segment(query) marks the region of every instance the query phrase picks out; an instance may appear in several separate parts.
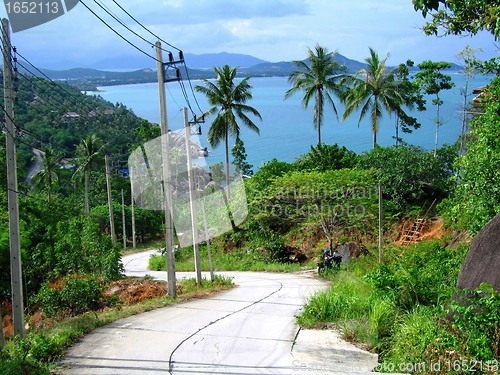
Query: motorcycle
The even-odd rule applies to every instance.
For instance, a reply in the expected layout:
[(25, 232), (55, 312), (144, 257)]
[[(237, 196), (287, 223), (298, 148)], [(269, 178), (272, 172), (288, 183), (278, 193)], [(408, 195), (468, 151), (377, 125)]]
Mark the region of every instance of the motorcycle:
[(340, 269), (340, 265), (342, 261), (342, 255), (335, 251), (332, 255), (329, 250), (325, 250), (323, 254), (323, 259), (322, 261), (317, 263), (318, 271), (318, 273), (321, 273), (329, 269), (334, 269), (338, 270)]

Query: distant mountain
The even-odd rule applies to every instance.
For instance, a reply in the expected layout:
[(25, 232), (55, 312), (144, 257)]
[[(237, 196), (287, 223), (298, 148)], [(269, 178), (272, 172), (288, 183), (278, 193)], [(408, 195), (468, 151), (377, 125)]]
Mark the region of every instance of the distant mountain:
[(203, 55), (189, 54), (185, 54), (185, 60), (188, 67), (192, 69), (213, 69), (213, 67), (218, 67), (227, 64), (233, 67), (247, 68), (262, 63), (266, 63), (268, 62), (249, 55), (221, 52), (223, 53), (201, 54)]
[[(213, 69), (213, 67), (220, 66), (227, 64), (231, 66), (238, 66), (244, 68), (266, 62), (267, 61), (248, 55), (223, 52), (221, 53), (213, 53), (197, 55), (185, 53), (184, 58), (189, 69)], [(123, 56), (110, 58), (93, 63), (91, 67), (101, 70), (135, 70), (143, 68), (156, 68), (156, 63), (146, 56), (136, 55), (138, 56)], [(169, 58), (164, 51), (163, 58), (166, 62)], [(174, 60), (179, 57), (174, 52)]]
[[(186, 54), (185, 59), (189, 74), (187, 75), (184, 66), (179, 66), (183, 78), (188, 76), (192, 79), (208, 79), (216, 77), (212, 67), (227, 64), (234, 67), (239, 67), (238, 72), (239, 77), (250, 76), (258, 77), (287, 76), (297, 68), (293, 62), (267, 62), (249, 55), (223, 53), (198, 55)], [(89, 90), (101, 86), (153, 82), (157, 82), (156, 66), (152, 68), (137, 68), (136, 64), (141, 63), (141, 59), (122, 61), (126, 65), (119, 65), (118, 61), (107, 60), (107, 64), (113, 64), (113, 71), (102, 69), (76, 68), (67, 70), (43, 70), (46, 75), (52, 79), (61, 80), (66, 80), (84, 90)], [(340, 54), (335, 54), (335, 60), (340, 64), (346, 66), (347, 73), (353, 73), (367, 67), (364, 63), (350, 59)], [(462, 69), (454, 63), (449, 72), (457, 72)], [(127, 70), (125, 66), (136, 67)], [(169, 59), (165, 55), (164, 60)], [(419, 70), (415, 67), (413, 71)]]

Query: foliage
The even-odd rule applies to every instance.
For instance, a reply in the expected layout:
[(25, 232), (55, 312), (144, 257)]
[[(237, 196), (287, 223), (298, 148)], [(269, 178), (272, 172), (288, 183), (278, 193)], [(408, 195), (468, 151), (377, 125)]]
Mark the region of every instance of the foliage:
[(34, 175), (32, 179), (34, 186), (39, 188), (43, 188), (47, 190), (47, 199), (49, 205), (51, 203), (51, 199), (52, 189), (59, 184), (60, 176), (60, 170), (61, 162), (62, 158), (52, 149), (50, 147), (46, 146), (40, 156), (41, 169)]
[[(396, 87), (401, 97), (402, 103), (400, 104), (412, 109), (416, 106), (417, 110), (421, 111), (425, 110), (425, 101), (417, 82), (410, 80), (409, 76), (410, 70), (414, 65), (413, 60), (407, 60), (407, 62), (399, 65), (395, 73), (396, 79)], [(402, 106), (396, 106), (395, 111), (397, 116), (396, 125), (396, 133), (394, 138), (396, 139), (396, 145), (398, 145), (402, 140), (399, 135), (399, 126), (404, 133), (412, 133), (414, 129), (418, 129), (421, 125), (416, 118), (408, 115), (402, 108)]]
[(291, 163), (279, 161), (275, 158), (270, 161), (263, 164), (252, 178), (246, 181), (246, 186), (249, 191), (249, 194), (261, 192), (268, 188), (274, 178), (280, 177), (287, 173), (297, 169), (296, 165)]
[(335, 53), (329, 52), (327, 48), (317, 44), (314, 51), (308, 48), (308, 57), (307, 61), (298, 60), (292, 62), (299, 68), (290, 74), (288, 81), (292, 86), (285, 94), (285, 99), (289, 98), (298, 91), (303, 91), (304, 95), (302, 99), (303, 108), (308, 108), (310, 100), (314, 98), (314, 105), (313, 118), (314, 126), (318, 133), (318, 145), (321, 145), (321, 126), (323, 125), (324, 109), (325, 103), (329, 103), (338, 119), (338, 112), (331, 94), (340, 96), (340, 87), (338, 82), (342, 72), (345, 72), (345, 67), (338, 64), (334, 59)]
[(299, 170), (316, 170), (320, 171), (335, 170), (347, 168), (352, 168), (356, 166), (358, 158), (356, 153), (347, 149), (345, 146), (339, 147), (338, 144), (331, 145), (319, 144), (315, 147), (311, 146), (311, 150), (297, 159), (295, 163)]
[(103, 285), (101, 281), (94, 276), (73, 274), (65, 277), (54, 284), (48, 282), (44, 283), (39, 291), (33, 298), (33, 302), (39, 305), (41, 310), (48, 316), (53, 316), (64, 311), (72, 315), (77, 315), (98, 308), (102, 298)]
[(500, 212), (500, 171), (498, 167), (500, 163), (500, 119), (498, 115), (500, 108), (500, 79), (496, 78), (484, 94), (492, 99), (484, 103), (483, 113), (478, 116), (471, 121), (471, 130), (466, 145), (467, 150), (465, 155), (460, 158), (458, 165), (460, 173), (456, 195), (449, 205), (447, 215), (461, 227), (467, 228), (471, 234), (475, 234), (491, 219)]
[(262, 120), (260, 113), (254, 108), (245, 103), (252, 99), (251, 86), (249, 82), (250, 77), (246, 77), (236, 84), (235, 80), (237, 73), (237, 68), (232, 68), (228, 65), (218, 68), (213, 68), (218, 77), (215, 83), (208, 80), (203, 80), (204, 86), (196, 85), (195, 90), (204, 94), (207, 98), (211, 108), (203, 114), (208, 116), (217, 113), (208, 131), (207, 139), (211, 147), (215, 147), (224, 140), (225, 148), (226, 176), (226, 183), (229, 187), (229, 136), (234, 136), (239, 139), (240, 133), (240, 128), (237, 120), (239, 120), (252, 131), (259, 133), (259, 129), (247, 114), (251, 114), (260, 120)]
[[(421, 242), (405, 251), (402, 255), (394, 258), (390, 263), (381, 265), (365, 277), (375, 288), (376, 293), (389, 297), (400, 307), (409, 311), (416, 305), (438, 306), (450, 299), (454, 291), (460, 267), (465, 257), (466, 249), (464, 247), (456, 249), (446, 248), (437, 241)], [(389, 258), (392, 250), (386, 249)], [(437, 268), (441, 272), (436, 272)]]
[(492, 286), (487, 284), (483, 284), (475, 290), (462, 290), (458, 291), (459, 299), (452, 303), (450, 311), (453, 316), (453, 326), (460, 334), (459, 339), (467, 350), (466, 351), (470, 357), (480, 361), (486, 361), (494, 359), (500, 360), (500, 318), (498, 313), (500, 310), (500, 293), (494, 290)]
[(425, 24), (424, 31), (427, 35), (438, 35), (441, 30), (444, 35), (459, 35), (466, 33), (473, 35), (477, 34), (480, 30), (487, 30), (497, 38), (500, 37), (500, 26), (498, 22), (500, 11), (498, 1), (494, 0), (467, 0), (463, 1), (443, 0), (413, 0), (414, 7), (416, 11), (420, 11), (425, 18), (429, 13), (432, 17), (432, 21)]
[(247, 156), (244, 144), (240, 137), (237, 137), (235, 143), (234, 147), (232, 149), (231, 153), (234, 159), (233, 162), (237, 169), (236, 171), (242, 175), (249, 176), (253, 175), (252, 165), (249, 164), (246, 160)]
[(356, 110), (361, 108), (358, 124), (359, 125), (366, 114), (370, 114), (371, 123), (373, 135), (373, 147), (375, 148), (377, 144), (377, 136), (379, 125), (379, 120), (382, 116), (383, 109), (390, 114), (395, 111), (401, 115), (404, 112), (401, 107), (405, 103), (406, 99), (401, 93), (397, 86), (395, 75), (395, 70), (389, 71), (386, 65), (388, 56), (381, 61), (374, 49), (370, 48), (370, 56), (365, 59), (367, 67), (359, 71), (354, 75), (349, 76), (344, 79), (344, 84), (348, 86), (343, 96), (346, 106), (343, 118), (345, 120)]
[(262, 228), (266, 228), (279, 233), (284, 233), (300, 222), (315, 221), (329, 223), (340, 231), (347, 229), (352, 232), (369, 230), (373, 223), (374, 206), (376, 198), (372, 191), (374, 182), (370, 171), (344, 169), (340, 170), (322, 172), (316, 171), (295, 171), (273, 179), (268, 189), (252, 196), (254, 197), (249, 203), (249, 210), (252, 220)]
[(433, 154), (415, 146), (402, 145), (389, 147), (378, 147), (372, 151), (363, 153), (360, 158), (360, 166), (364, 168), (375, 168), (375, 180), (381, 181), (384, 198), (390, 201), (390, 210), (401, 212), (406, 210), (415, 205), (422, 207), (426, 202), (429, 206), (435, 198), (439, 200), (447, 196), (449, 187), (449, 178), (452, 172), (449, 168), (449, 154), (443, 151), (438, 158), (434, 158)]

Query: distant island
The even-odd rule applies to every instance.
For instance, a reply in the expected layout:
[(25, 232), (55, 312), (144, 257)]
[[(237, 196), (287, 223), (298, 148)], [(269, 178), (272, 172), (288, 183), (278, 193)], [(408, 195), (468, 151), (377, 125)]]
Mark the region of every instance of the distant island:
[[(182, 77), (193, 79), (211, 79), (216, 77), (212, 68), (226, 64), (239, 67), (238, 74), (242, 76), (265, 77), (287, 77), (295, 68), (294, 62), (268, 62), (249, 55), (226, 53), (196, 55), (186, 54), (185, 59), (187, 70), (183, 64), (178, 64)], [(147, 83), (157, 82), (157, 73), (155, 69), (149, 67), (138, 69), (120, 69), (121, 71), (111, 68), (104, 70), (93, 68), (77, 68), (61, 70), (42, 69), (43, 74), (53, 80), (62, 81), (77, 87), (82, 91), (98, 91), (100, 86), (106, 86)], [(365, 67), (365, 63), (350, 59), (340, 54), (335, 54), (335, 60), (340, 64), (345, 65), (348, 73), (353, 73)], [(112, 66), (113, 61), (105, 61), (100, 66)], [(461, 67), (453, 63), (452, 70), (459, 71)], [(115, 66), (122, 66), (115, 60)], [(129, 61), (128, 66), (136, 62)], [(172, 73), (171, 69), (167, 74)]]

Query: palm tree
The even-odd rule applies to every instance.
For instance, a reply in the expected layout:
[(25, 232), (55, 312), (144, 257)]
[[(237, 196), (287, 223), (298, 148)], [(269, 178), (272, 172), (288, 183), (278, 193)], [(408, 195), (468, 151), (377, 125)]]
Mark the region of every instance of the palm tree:
[(222, 140), (225, 144), (226, 181), (228, 198), (229, 196), (229, 136), (240, 137), (240, 128), (238, 124), (237, 119), (241, 120), (248, 128), (259, 134), (259, 129), (247, 115), (249, 113), (262, 120), (260, 113), (254, 108), (246, 104), (252, 97), (251, 91), (252, 86), (248, 82), (250, 77), (246, 77), (236, 84), (235, 79), (237, 72), (237, 68), (231, 68), (228, 64), (222, 67), (213, 69), (217, 75), (216, 83), (208, 80), (204, 79), (204, 86), (197, 85), (194, 90), (205, 94), (211, 107), (204, 115), (218, 114), (209, 128), (207, 136), (210, 147), (216, 148)]
[(104, 146), (95, 135), (89, 135), (84, 139), (81, 142), (77, 147), (76, 151), (78, 167), (74, 175), (84, 172), (84, 188), (85, 210), (85, 216), (90, 217), (89, 200), (88, 194), (89, 186), (89, 176), (90, 172), (94, 166), (99, 160), (102, 155), (102, 150)]
[(292, 61), (299, 69), (290, 74), (288, 80), (292, 87), (284, 93), (286, 100), (299, 90), (305, 92), (302, 101), (303, 107), (307, 108), (311, 99), (314, 98), (315, 103), (314, 107), (313, 116), (314, 126), (318, 133), (318, 145), (321, 144), (321, 127), (323, 123), (324, 107), (325, 101), (330, 104), (338, 120), (338, 112), (331, 94), (340, 95), (339, 86), (337, 82), (342, 75), (338, 73), (345, 71), (344, 67), (334, 60), (335, 52), (331, 53), (324, 46), (316, 45), (315, 50), (308, 49), (308, 60), (304, 61)]
[(51, 147), (45, 146), (43, 152), (40, 152), (39, 161), (41, 165), (41, 169), (36, 172), (32, 179), (34, 186), (44, 186), (47, 190), (48, 205), (51, 203), (51, 195), (53, 186), (59, 183), (61, 161), (62, 159)]
[(346, 104), (343, 120), (350, 116), (354, 110), (361, 108), (361, 110), (358, 122), (358, 126), (367, 113), (370, 112), (371, 118), (373, 137), (373, 147), (375, 148), (377, 144), (377, 135), (379, 127), (379, 120), (382, 116), (382, 110), (385, 109), (390, 114), (394, 111), (398, 110), (405, 101), (399, 92), (395, 78), (395, 71), (388, 71), (386, 64), (388, 54), (382, 61), (374, 50), (370, 47), (370, 57), (365, 59), (367, 64), (366, 68), (361, 70), (345, 79), (344, 83), (349, 86), (345, 94), (344, 100)]

